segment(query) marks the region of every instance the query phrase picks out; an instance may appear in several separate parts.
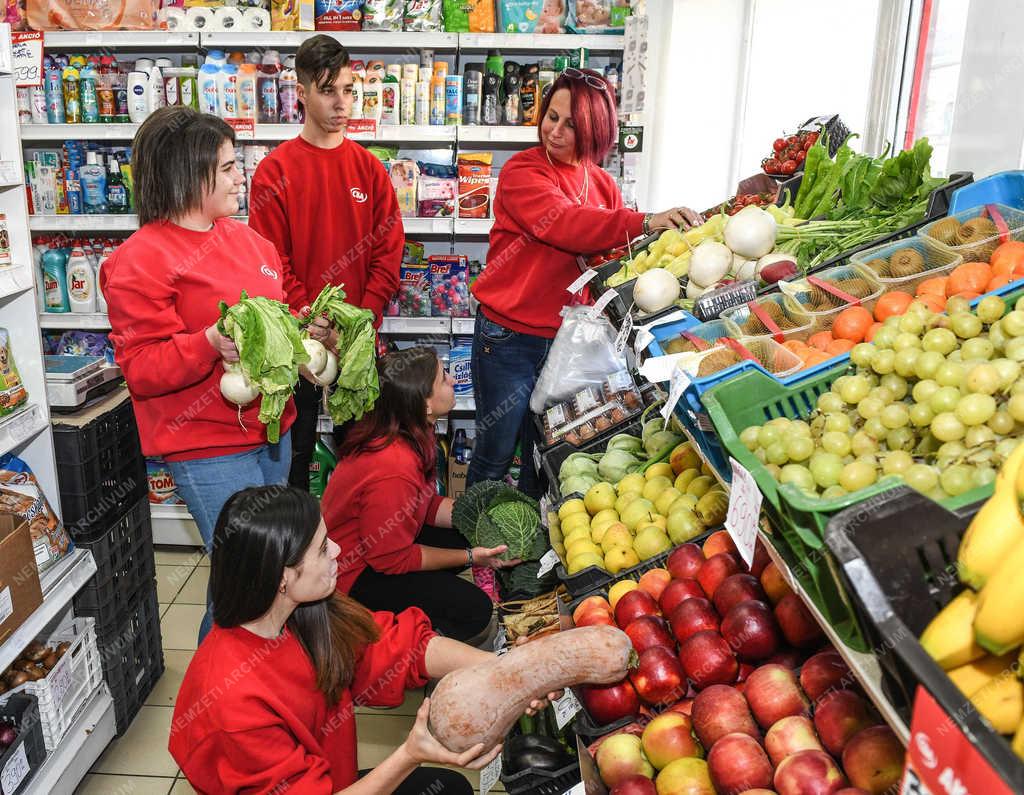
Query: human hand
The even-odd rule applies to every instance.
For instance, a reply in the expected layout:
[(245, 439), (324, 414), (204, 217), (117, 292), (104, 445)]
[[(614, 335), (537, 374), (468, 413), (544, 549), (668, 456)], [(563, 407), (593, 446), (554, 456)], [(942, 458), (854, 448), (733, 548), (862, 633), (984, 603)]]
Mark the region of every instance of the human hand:
[(439, 743), (431, 734), (428, 727), (428, 722), (430, 699), (426, 697), (417, 712), (414, 725), (402, 746), (406, 754), (417, 764), (431, 762), (475, 770), (483, 768), (499, 754), (502, 747), (500, 743), (488, 751), (479, 743), (461, 754), (451, 752)]
[(325, 348), (335, 353), (337, 352), (336, 348), (339, 335), (337, 331), (325, 315), (317, 316), (307, 327), (306, 330), (310, 338), (315, 340), (323, 344)]
[(500, 545), (494, 548), (476, 547), (472, 549), (473, 564), (480, 566), (495, 569), (502, 569), (512, 567), (522, 562), (521, 559), (503, 560), (499, 557), (508, 550), (508, 545)]
[(221, 334), (215, 324), (209, 327), (206, 331), (206, 337), (211, 346), (217, 351), (222, 359), (229, 363), (239, 362), (239, 356), (237, 347), (231, 339)]
[(687, 229), (703, 224), (703, 219), (700, 214), (687, 207), (680, 207), (651, 215), (648, 227), (651, 231), (658, 229), (682, 228)]

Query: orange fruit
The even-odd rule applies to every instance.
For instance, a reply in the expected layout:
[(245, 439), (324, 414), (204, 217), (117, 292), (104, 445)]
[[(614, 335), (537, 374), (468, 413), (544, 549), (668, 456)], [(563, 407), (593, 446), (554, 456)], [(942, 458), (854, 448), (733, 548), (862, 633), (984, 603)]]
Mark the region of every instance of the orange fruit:
[(829, 353), (819, 350), (813, 350), (804, 361), (806, 366), (809, 367), (820, 364), (833, 358)]
[(913, 298), (910, 294), (900, 291), (892, 291), (882, 295), (878, 300), (874, 309), (874, 317), (876, 321), (883, 322), (887, 317), (901, 315), (905, 313)]
[(991, 292), (1009, 283), (1014, 280), (1013, 276), (1009, 274), (1005, 275), (994, 275), (986, 285), (985, 292)]
[(1000, 276), (1009, 276), (1013, 275), (1015, 266), (1014, 262), (1010, 258), (1005, 258), (998, 263), (992, 264), (991, 262), (993, 277)]
[(985, 288), (992, 276), (991, 268), (987, 263), (979, 262), (967, 262), (960, 265), (950, 273), (946, 287), (947, 296), (951, 296), (969, 292), (979, 294), (985, 290)]
[(783, 347), (789, 350), (799, 356), (805, 351), (808, 350), (808, 346), (803, 341), (795, 339), (788, 340), (782, 343)]
[(967, 290), (956, 293), (951, 297), (959, 297), (969, 301), (973, 300), (976, 298), (980, 297), (981, 293)]
[(877, 331), (882, 328), (883, 324), (878, 322), (875, 322), (870, 326), (865, 334), (864, 341), (868, 342), (872, 341)]
[(832, 325), (832, 337), (846, 339), (856, 343), (863, 341), (868, 329), (875, 320), (870, 311), (861, 306), (851, 306), (838, 313)]
[(913, 301), (926, 305), (932, 311), (936, 313), (941, 313), (945, 311), (945, 306), (946, 300), (944, 296), (931, 293), (925, 293), (917, 296)]
[(822, 331), (816, 333), (809, 338), (808, 341), (809, 346), (818, 350), (822, 351), (826, 350), (827, 346), (835, 339), (830, 331)]
[(915, 292), (917, 296), (928, 294), (933, 294), (945, 298), (947, 294), (946, 288), (948, 279), (945, 275), (940, 277), (933, 277), (925, 280), (918, 284)]
[(994, 271), (1002, 272), (1005, 268), (1009, 268), (1008, 273), (1024, 272), (1024, 242), (1012, 240), (1000, 244), (993, 253), (990, 259), (990, 264)]
[(840, 355), (847, 352), (854, 347), (855, 343), (853, 341), (846, 339), (836, 339), (826, 347), (826, 352), (831, 355)]

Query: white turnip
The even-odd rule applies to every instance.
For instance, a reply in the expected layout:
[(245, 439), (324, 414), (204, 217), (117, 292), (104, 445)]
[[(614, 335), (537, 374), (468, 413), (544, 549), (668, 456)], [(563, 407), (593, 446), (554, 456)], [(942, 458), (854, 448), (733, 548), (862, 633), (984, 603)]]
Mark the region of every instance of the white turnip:
[(733, 253), (726, 245), (710, 240), (706, 240), (696, 247), (692, 256), (688, 275), (691, 284), (695, 284), (700, 287), (709, 287), (715, 284), (727, 274), (732, 266), (733, 260)]
[(755, 205), (749, 205), (735, 215), (730, 217), (726, 224), (724, 232), (725, 243), (731, 251), (745, 258), (757, 259), (767, 254), (774, 248), (777, 224), (773, 216)]
[(634, 301), (637, 307), (642, 311), (648, 313), (657, 312), (668, 307), (679, 298), (681, 288), (679, 282), (675, 276), (664, 268), (653, 268), (643, 273), (637, 278), (633, 293)]

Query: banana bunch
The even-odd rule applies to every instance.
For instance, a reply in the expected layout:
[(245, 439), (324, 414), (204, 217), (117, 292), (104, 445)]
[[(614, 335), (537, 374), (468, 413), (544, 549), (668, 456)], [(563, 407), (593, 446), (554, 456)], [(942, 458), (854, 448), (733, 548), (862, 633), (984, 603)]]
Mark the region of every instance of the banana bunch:
[(920, 638), (922, 646), (948, 674), (951, 680), (999, 733), (1014, 735), (1012, 746), (1017, 755), (1024, 759), (1024, 661), (1024, 493), (1024, 444), (1020, 444), (1006, 460), (995, 481), (994, 493), (974, 517), (961, 542), (957, 557), (958, 576), (969, 588), (958, 595), (926, 627)]

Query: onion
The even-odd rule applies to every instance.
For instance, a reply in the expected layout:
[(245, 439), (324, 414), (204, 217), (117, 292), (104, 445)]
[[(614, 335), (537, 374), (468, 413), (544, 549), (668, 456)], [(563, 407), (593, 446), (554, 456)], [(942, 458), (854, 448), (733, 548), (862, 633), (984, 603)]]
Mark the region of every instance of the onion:
[(0, 724), (0, 751), (4, 751), (14, 743), (17, 738), (17, 733), (14, 727), (8, 724)]
[(725, 242), (729, 249), (743, 257), (756, 259), (769, 253), (775, 245), (777, 223), (773, 216), (760, 208), (750, 204), (728, 220), (724, 232)]
[(634, 302), (639, 309), (646, 313), (657, 312), (668, 307), (680, 297), (680, 285), (676, 277), (665, 268), (653, 268), (646, 271), (637, 278), (633, 293)]
[(706, 240), (697, 246), (692, 255), (688, 274), (691, 284), (695, 283), (701, 287), (708, 287), (714, 284), (726, 275), (732, 266), (733, 254), (727, 246), (711, 240)]

